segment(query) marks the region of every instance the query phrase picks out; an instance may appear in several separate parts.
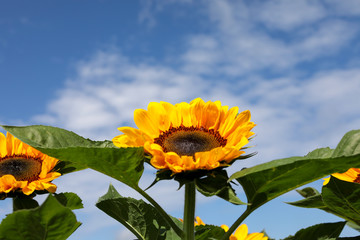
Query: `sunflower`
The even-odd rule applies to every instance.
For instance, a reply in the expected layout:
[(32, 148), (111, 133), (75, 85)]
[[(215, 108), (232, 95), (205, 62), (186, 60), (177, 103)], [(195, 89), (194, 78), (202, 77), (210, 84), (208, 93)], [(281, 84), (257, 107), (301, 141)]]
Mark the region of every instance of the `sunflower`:
[(182, 172), (201, 169), (205, 170), (209, 170), (230, 165), (234, 159), (245, 153), (242, 148), (249, 142), (249, 139), (254, 133), (250, 130), (256, 125), (250, 121), (251, 116), (249, 110), (238, 113), (238, 107), (228, 108), (228, 106), (222, 106), (220, 101), (213, 102), (209, 101), (205, 103), (202, 99), (198, 98), (188, 103), (184, 102), (173, 105), (166, 102), (151, 102), (148, 106), (148, 110), (140, 109), (135, 110), (134, 115), (134, 120), (139, 129), (128, 127), (122, 127), (118, 128), (123, 134), (113, 138), (114, 144), (119, 147), (144, 147), (145, 151), (152, 156), (150, 161), (151, 165), (157, 169), (171, 170), (174, 174)]
[[(248, 234), (248, 228), (246, 224), (241, 224), (236, 230), (229, 238), (229, 240), (268, 240), (268, 237), (264, 236), (264, 234), (262, 233), (254, 233)], [(226, 233), (229, 229), (230, 228), (226, 225), (221, 225), (221, 229), (222, 227)]]
[(56, 185), (50, 182), (54, 179), (60, 176), (61, 174), (57, 172), (51, 172), (59, 160), (48, 156), (33, 148), (14, 137), (9, 133), (5, 135), (0, 132), (0, 193), (8, 193), (11, 191), (19, 190), (28, 195), (32, 194), (35, 190), (46, 190), (50, 192), (56, 192)]
[[(332, 174), (332, 176), (344, 181), (359, 183), (360, 183), (360, 169), (356, 168), (350, 168), (350, 169), (343, 173), (336, 173)], [(325, 178), (324, 181), (323, 185), (325, 185), (329, 182), (330, 178), (329, 176), (329, 178)]]
[[(196, 216), (194, 223), (195, 228), (197, 226), (201, 226), (206, 224), (201, 220), (201, 218), (200, 217)], [(182, 222), (183, 222), (183, 219), (180, 218), (179, 220)]]
[(197, 216), (195, 219), (194, 225), (197, 226), (205, 225), (205, 224), (200, 217)]

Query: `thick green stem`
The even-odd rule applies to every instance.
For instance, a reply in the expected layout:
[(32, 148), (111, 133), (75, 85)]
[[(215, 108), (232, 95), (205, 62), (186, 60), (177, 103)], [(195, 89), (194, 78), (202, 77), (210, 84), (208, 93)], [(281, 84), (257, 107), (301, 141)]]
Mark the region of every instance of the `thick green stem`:
[(245, 212), (237, 219), (229, 229), (223, 236), (221, 239), (222, 240), (228, 240), (230, 236), (238, 227), (245, 219), (253, 210), (250, 210), (248, 207)]
[(185, 194), (184, 215), (184, 223), (183, 227), (185, 235), (183, 239), (186, 240), (194, 240), (195, 238), (194, 224), (195, 214), (196, 194), (195, 182), (192, 182), (190, 183), (185, 184)]
[(136, 189), (141, 195), (151, 203), (162, 216), (173, 229), (179, 237), (183, 237), (184, 235), (184, 233), (181, 228), (179, 228), (171, 218), (159, 204), (144, 191), (142, 189), (138, 188), (139, 189)]

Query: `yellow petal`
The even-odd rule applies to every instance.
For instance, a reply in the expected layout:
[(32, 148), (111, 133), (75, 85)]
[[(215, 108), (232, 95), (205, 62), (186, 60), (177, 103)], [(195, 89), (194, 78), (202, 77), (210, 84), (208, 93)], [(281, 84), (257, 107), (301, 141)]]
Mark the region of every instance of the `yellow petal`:
[(151, 137), (155, 138), (159, 136), (159, 129), (156, 123), (154, 123), (153, 119), (152, 119), (147, 111), (142, 109), (136, 109), (134, 113), (134, 119), (135, 123), (139, 128), (142, 131)]
[(169, 103), (165, 102), (161, 102), (162, 105), (167, 113), (168, 117), (170, 120), (170, 125), (175, 128), (180, 126), (181, 124), (181, 115), (179, 114), (178, 113), (175, 106)]
[(192, 120), (190, 112), (190, 105), (187, 103), (183, 102), (176, 105), (176, 106), (178, 114), (180, 114), (182, 121), (181, 120), (182, 124), (186, 127), (188, 127), (192, 126)]
[(246, 224), (243, 224), (237, 228), (234, 234), (234, 235), (237, 239), (238, 240), (245, 240), (247, 236), (248, 232), (248, 228)]
[(209, 101), (209, 102), (206, 103), (203, 112), (204, 112), (202, 118), (202, 126), (208, 129), (213, 128), (214, 128), (215, 125), (218, 119), (220, 114), (219, 109), (215, 103)]
[(4, 134), (0, 132), (0, 157), (5, 157), (7, 155), (6, 138)]
[(161, 103), (151, 102), (148, 106), (148, 113), (153, 122), (157, 127), (159, 129), (162, 131), (165, 131), (169, 129), (170, 125), (170, 120), (168, 114), (167, 116), (167, 112)]
[(222, 226), (221, 224), (221, 228), (224, 229), (225, 233), (226, 232), (230, 229), (229, 228), (228, 226), (223, 224)]

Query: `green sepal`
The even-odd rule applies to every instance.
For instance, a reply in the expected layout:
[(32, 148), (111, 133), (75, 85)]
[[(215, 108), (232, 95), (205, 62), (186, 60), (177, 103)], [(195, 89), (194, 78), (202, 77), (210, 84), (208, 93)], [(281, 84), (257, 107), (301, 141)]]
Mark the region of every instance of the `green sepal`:
[(237, 205), (246, 205), (246, 203), (242, 202), (236, 195), (235, 191), (232, 187), (228, 181), (229, 178), (226, 171), (224, 170), (215, 170), (208, 174), (204, 177), (195, 179), (195, 183), (197, 190), (205, 196), (209, 197), (215, 195), (225, 200)]
[(346, 222), (336, 222), (334, 223), (325, 223), (319, 224), (303, 229), (299, 230), (294, 236), (290, 236), (284, 239), (285, 240), (308, 240), (312, 239), (325, 240), (337, 240), (342, 231), (344, 227)]
[[(160, 240), (180, 240), (181, 238), (175, 233), (152, 205), (146, 203), (142, 200), (138, 200), (128, 197), (122, 197), (111, 184), (108, 191), (104, 196), (100, 197), (96, 205), (100, 209), (113, 218), (118, 221), (132, 232), (138, 239), (147, 240), (157, 239)], [(180, 227), (182, 227), (182, 222), (178, 219), (172, 218), (175, 223)]]
[(205, 196), (209, 197), (213, 196), (217, 196), (221, 198), (234, 204), (241, 205), (247, 204), (239, 199), (236, 195), (235, 191), (232, 187), (228, 180), (229, 178), (226, 171), (222, 168), (219, 168), (211, 170), (200, 170), (188, 171), (175, 174), (170, 170), (159, 170), (156, 174), (156, 178), (152, 183), (147, 189), (153, 186), (158, 182), (162, 180), (176, 180), (179, 184), (179, 189), (187, 183), (195, 182), (196, 188), (199, 192)]
[(24, 209), (30, 209), (35, 208), (39, 206), (38, 202), (34, 199), (26, 195), (22, 196), (21, 197), (20, 195), (13, 198), (13, 212)]
[(0, 225), (0, 239), (13, 240), (23, 239), (40, 240), (46, 239), (49, 240), (65, 240), (82, 224), (76, 220), (76, 216), (74, 214), (69, 208), (64, 206), (53, 196), (50, 193), (49, 195), (42, 205), (36, 208), (20, 210), (6, 216), (2, 221)]

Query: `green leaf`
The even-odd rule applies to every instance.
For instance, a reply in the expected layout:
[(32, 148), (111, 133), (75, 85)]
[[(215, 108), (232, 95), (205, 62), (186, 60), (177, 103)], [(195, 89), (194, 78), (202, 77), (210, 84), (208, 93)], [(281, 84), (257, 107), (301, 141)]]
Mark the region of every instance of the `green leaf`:
[(311, 197), (314, 196), (319, 195), (319, 193), (315, 188), (309, 187), (305, 187), (307, 188), (304, 188), (300, 190), (296, 190), (299, 194), (305, 198)]
[(42, 152), (48, 155), (56, 158), (61, 161), (59, 167), (65, 167), (67, 173), (69, 172), (86, 168), (91, 168), (116, 179), (136, 189), (140, 178), (143, 172), (144, 153), (143, 148), (119, 148), (115, 146), (109, 141), (93, 141), (82, 137), (72, 132), (60, 128), (36, 125), (34, 126), (19, 127), (7, 126), (3, 126), (4, 129), (11, 133), (22, 141), (28, 144)]
[(351, 182), (343, 181), (338, 179), (334, 177), (331, 177), (329, 183), (323, 187), (322, 192), (323, 201), (326, 206), (330, 209), (336, 212), (345, 219), (350, 220), (360, 226), (360, 184)]
[(14, 212), (3, 219), (0, 225), (0, 239), (13, 240), (23, 239), (30, 240), (61, 240), (66, 239), (79, 227), (81, 223), (77, 221), (75, 216), (69, 208), (65, 207), (57, 201), (55, 197), (50, 194), (41, 206), (33, 209), (21, 210)]
[[(317, 149), (303, 157), (293, 157), (276, 160), (245, 169), (234, 174), (230, 177), (230, 181), (236, 179), (243, 187), (248, 199), (248, 203), (252, 205), (248, 208), (252, 211), (267, 202), (277, 197), (282, 194), (308, 183), (336, 172), (343, 172), (352, 167), (360, 167), (360, 155), (359, 150), (360, 130), (351, 131), (344, 136), (335, 150), (328, 148)], [(348, 146), (352, 146), (350, 149)]]
[(302, 229), (298, 231), (295, 235), (296, 236), (291, 236), (284, 239), (285, 240), (334, 240), (338, 239), (339, 235), (340, 235), (342, 230), (344, 227), (346, 222), (338, 222), (334, 223), (325, 223), (312, 226), (305, 229)]
[(316, 208), (321, 209), (326, 211), (329, 209), (324, 205), (321, 194), (315, 189), (310, 187), (306, 187), (306, 188), (300, 190), (296, 190), (300, 195), (304, 197), (304, 199), (298, 201), (292, 202), (287, 202), (287, 203), (292, 205), (295, 206), (307, 208)]
[(213, 196), (215, 195), (224, 199), (234, 204), (241, 204), (243, 205), (247, 203), (242, 202), (236, 195), (234, 189), (233, 189), (228, 181), (228, 176), (226, 171), (224, 170), (219, 170), (217, 171), (213, 171), (209, 174), (208, 174), (204, 177), (195, 179), (195, 183), (198, 191), (204, 195), (207, 196)]
[(35, 208), (39, 206), (38, 202), (32, 198), (25, 195), (26, 196), (15, 196), (13, 199), (13, 210), (14, 212), (22, 209), (30, 209)]
[(72, 210), (84, 208), (83, 207), (82, 201), (80, 197), (74, 193), (70, 192), (66, 192), (64, 193), (54, 194), (55, 198), (64, 206), (67, 207)]
[(356, 231), (360, 232), (360, 226), (352, 222), (347, 222), (347, 225), (355, 230), (358, 230)]
[[(145, 239), (150, 240), (154, 239), (165, 240), (180, 240), (181, 238), (174, 232), (172, 230), (165, 220), (161, 217), (155, 208), (141, 200), (121, 196), (111, 184), (107, 193), (98, 200), (96, 206), (110, 216), (118, 221), (127, 228), (139, 239)], [(183, 225), (178, 219), (174, 219), (178, 225)]]
[[(349, 208), (343, 205), (345, 204), (343, 200), (339, 199), (335, 196), (335, 199), (337, 199), (337, 202), (333, 202), (331, 198), (334, 197), (333, 194), (334, 194), (333, 190), (330, 190), (328, 188), (333, 189), (335, 185), (333, 181), (338, 181), (343, 182), (335, 178), (335, 180), (330, 180), (333, 182), (328, 186), (324, 186), (323, 191), (325, 188), (325, 199), (329, 194), (329, 190), (331, 197), (325, 201), (330, 201), (330, 205), (325, 203), (324, 203), (322, 194), (321, 196), (316, 189), (308, 188), (301, 190), (296, 190), (305, 198), (295, 202), (289, 202), (287, 203), (298, 207), (311, 208), (316, 208), (327, 212), (335, 215), (348, 221), (347, 225), (353, 228), (358, 231), (360, 231), (360, 226), (355, 223), (346, 213), (348, 211), (344, 211), (343, 207)], [(342, 186), (347, 188), (348, 191), (354, 191), (348, 186)], [(332, 202), (336, 206), (334, 207), (330, 206)], [(338, 188), (334, 188), (336, 194)], [(358, 186), (351, 186), (358, 188), (360, 185)], [(304, 195), (305, 191), (307, 194)], [(356, 213), (355, 214), (357, 217)]]
[(195, 239), (198, 240), (216, 240), (221, 239), (225, 232), (221, 227), (212, 225), (199, 225), (201, 226), (196, 226), (195, 231)]
[(322, 197), (320, 194), (316, 194), (318, 195), (311, 196), (301, 200), (293, 202), (286, 202), (294, 206), (308, 208), (316, 208), (321, 209), (326, 211), (327, 209), (323, 202)]

